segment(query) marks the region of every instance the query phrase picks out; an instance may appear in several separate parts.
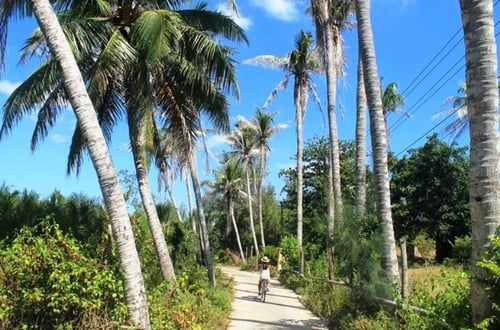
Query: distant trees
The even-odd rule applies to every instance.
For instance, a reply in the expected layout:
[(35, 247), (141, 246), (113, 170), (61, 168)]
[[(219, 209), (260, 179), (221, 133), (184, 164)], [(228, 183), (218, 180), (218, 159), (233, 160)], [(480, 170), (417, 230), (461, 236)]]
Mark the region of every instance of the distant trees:
[(428, 138), (426, 144), (422, 147), (409, 150), (408, 156), (396, 161), (391, 170), (391, 199), (393, 203), (393, 211), (395, 231), (397, 237), (407, 236), (410, 240), (423, 232), (435, 241), (436, 259), (440, 263), (446, 258), (451, 257), (451, 249), (455, 238), (470, 235), (470, 216), (468, 200), (468, 161), (467, 148), (450, 145), (438, 140), (436, 133)]

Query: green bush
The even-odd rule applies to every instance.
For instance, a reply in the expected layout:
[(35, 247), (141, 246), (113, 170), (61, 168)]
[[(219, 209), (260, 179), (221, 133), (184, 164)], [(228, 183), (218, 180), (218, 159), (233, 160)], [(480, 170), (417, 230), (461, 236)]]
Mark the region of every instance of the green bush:
[(4, 328), (16, 328), (22, 325), (30, 328), (41, 329), (97, 328), (112, 324), (123, 324), (127, 315), (122, 282), (112, 271), (84, 255), (75, 240), (63, 234), (57, 225), (44, 225), (39, 235), (34, 235), (28, 228), (23, 228), (9, 246), (0, 251), (0, 326)]
[(410, 299), (410, 304), (421, 307), (430, 313), (427, 315), (422, 315), (408, 309), (401, 310), (399, 314), (401, 324), (413, 329), (463, 329), (471, 327), (472, 323), (471, 314), (472, 314), (471, 307), (469, 279), (469, 275), (456, 269), (443, 269), (439, 277), (431, 277), (424, 281), (413, 287)]
[(187, 273), (180, 274), (177, 278), (177, 283), (163, 282), (148, 293), (150, 308), (152, 328), (162, 330), (182, 330), (223, 329), (227, 326), (228, 320), (227, 316), (231, 310), (232, 280), (221, 275), (219, 271), (217, 272), (218, 284), (216, 288), (210, 288), (206, 279), (206, 269), (198, 267), (197, 269), (192, 269)]
[(493, 303), (493, 315), (482, 323), (488, 324), (494, 328), (500, 327), (500, 236), (496, 235), (491, 238), (491, 243), (484, 258), (478, 264), (478, 266), (486, 270), (487, 274), (486, 278), (484, 279), (484, 283)]
[(470, 236), (467, 236), (463, 237), (457, 237), (454, 242), (452, 248), (452, 254), (455, 261), (467, 267), (470, 263), (471, 255), (471, 251), (472, 245)]

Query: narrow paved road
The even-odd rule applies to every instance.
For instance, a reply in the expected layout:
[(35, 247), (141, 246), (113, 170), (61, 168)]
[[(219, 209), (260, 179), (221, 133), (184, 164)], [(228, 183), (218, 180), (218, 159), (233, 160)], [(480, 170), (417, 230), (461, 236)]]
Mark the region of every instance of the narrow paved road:
[(276, 280), (272, 280), (265, 304), (261, 302), (257, 293), (258, 273), (254, 272), (241, 271), (235, 267), (229, 267), (223, 266), (222, 271), (235, 279), (235, 285), (236, 291), (233, 303), (233, 311), (230, 317), (231, 321), (228, 330), (248, 330), (253, 329), (257, 330), (278, 329), (309, 330), (310, 329), (327, 329), (324, 323), (302, 305), (297, 296), (293, 291), (280, 286)]

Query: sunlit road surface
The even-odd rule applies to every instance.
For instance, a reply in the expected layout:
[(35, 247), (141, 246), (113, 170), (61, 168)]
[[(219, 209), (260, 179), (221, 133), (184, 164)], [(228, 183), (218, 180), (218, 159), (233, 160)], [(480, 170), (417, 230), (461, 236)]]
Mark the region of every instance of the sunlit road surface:
[(274, 329), (291, 329), (296, 330), (327, 329), (326, 324), (303, 306), (294, 292), (279, 285), (277, 281), (271, 280), (270, 290), (267, 295), (265, 303), (261, 302), (258, 292), (257, 286), (258, 280), (258, 272), (253, 272), (241, 271), (235, 267), (222, 267), (222, 271), (235, 279), (235, 298), (232, 305), (233, 311), (230, 317), (230, 321), (229, 330), (246, 330), (253, 329), (257, 330)]

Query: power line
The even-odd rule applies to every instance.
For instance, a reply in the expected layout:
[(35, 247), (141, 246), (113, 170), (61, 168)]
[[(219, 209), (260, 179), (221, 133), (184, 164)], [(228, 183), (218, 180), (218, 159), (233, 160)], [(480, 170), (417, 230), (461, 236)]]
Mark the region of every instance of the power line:
[(397, 154), (396, 153), (396, 157), (400, 156), (403, 153), (409, 149), (419, 141), (426, 136), (435, 129), (442, 124), (452, 116), (455, 114), (458, 109), (457, 109), (453, 111), (443, 119), (435, 125), (414, 141), (408, 146)]
[[(410, 115), (415, 113), (418, 110), (426, 103), (440, 90), (455, 76), (459, 73), (462, 68), (464, 68), (465, 64), (462, 64), (462, 66), (454, 72), (452, 76), (450, 77), (442, 84), (428, 97), (419, 105), (418, 104), (426, 95), (432, 91), (432, 89), (436, 87), (438, 83), (444, 79), (446, 75), (448, 75), (451, 71), (455, 67), (465, 58), (464, 54), (451, 68), (446, 71), (444, 75), (425, 92), (414, 104), (409, 111)], [(404, 123), (410, 117), (407, 116), (403, 117), (399, 117), (389, 130), (392, 133)], [(500, 24), (500, 20), (495, 23), (495, 27)], [(500, 32), (495, 34), (495, 38), (498, 36)], [(497, 0), (496, 4), (500, 2), (500, 0)]]
[[(429, 134), (431, 132), (435, 130), (435, 129), (446, 121), (457, 112), (459, 108), (456, 109), (452, 111), (452, 112), (439, 122), (430, 129), (424, 133), (408, 146), (398, 153), (396, 156), (397, 157), (406, 151), (419, 141)], [(455, 73), (440, 86), (438, 90), (437, 90), (430, 96), (429, 96), (421, 106), (426, 102), (440, 89), (454, 77), (462, 68), (464, 68), (465, 64), (463, 64)], [(500, 33), (500, 32), (496, 32), (495, 37), (497, 37)], [(495, 26), (499, 24), (500, 20), (495, 23)], [(500, 2), (500, 0), (498, 0), (497, 3)], [(457, 64), (456, 62), (454, 66)], [(450, 71), (449, 69), (448, 72)]]

